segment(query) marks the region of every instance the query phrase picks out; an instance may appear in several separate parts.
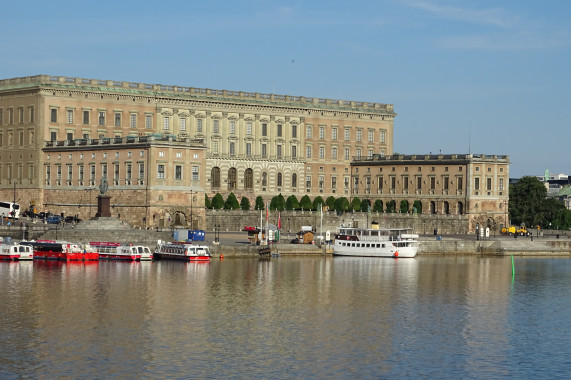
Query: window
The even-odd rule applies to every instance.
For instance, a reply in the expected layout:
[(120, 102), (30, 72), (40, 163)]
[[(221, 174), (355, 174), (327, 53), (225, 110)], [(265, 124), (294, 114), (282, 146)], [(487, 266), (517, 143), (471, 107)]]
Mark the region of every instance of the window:
[[(29, 113), (30, 119), (30, 123), (34, 123), (35, 121), (35, 108), (33, 107), (29, 107), (30, 115)], [(1, 120), (1, 113), (0, 111), (0, 118)], [(2, 123), (0, 119), (0, 123), (1, 125)]]
[(69, 132), (65, 135), (67, 136), (66, 139), (68, 141), (72, 141), (73, 139), (73, 133), (71, 132)]
[[(14, 110), (11, 108), (9, 108), (8, 111), (9, 120), (9, 124), (13, 124), (14, 122)], [(11, 179), (11, 176), (10, 177)]]
[(131, 113), (130, 116), (130, 127), (132, 128), (136, 128), (137, 126), (137, 114), (133, 113)]
[(138, 164), (139, 172), (139, 180), (143, 180), (145, 176), (145, 168), (144, 163), (140, 163)]
[(422, 178), (421, 176), (417, 176), (416, 179), (416, 188), (417, 190), (421, 190), (422, 188)]
[(83, 182), (84, 178), (84, 167), (83, 165), (79, 165), (78, 168), (79, 172), (78, 174), (78, 178), (80, 182)]
[(368, 158), (372, 158), (373, 156), (373, 150), (371, 149), (369, 150), (368, 151)]
[[(19, 109), (18, 107), (18, 121), (20, 124), (24, 122), (24, 110), (21, 106)], [(19, 178), (21, 178), (20, 176)]]
[(448, 189), (449, 191), (449, 177), (444, 177), (443, 180), (443, 189), (447, 191)]
[(324, 159), (324, 155), (325, 147), (321, 146), (319, 148), (319, 157), (320, 159)]
[(3, 123), (3, 109), (0, 108), (0, 125), (4, 124)]
[(322, 139), (322, 141), (325, 137), (325, 128), (322, 126), (320, 126), (319, 129), (319, 139)]
[(114, 164), (114, 180), (118, 181), (120, 176), (119, 164)]
[(248, 142), (247, 144), (246, 142), (246, 156), (251, 156), (252, 154), (252, 144)]
[(187, 119), (185, 118), (181, 118), (180, 121), (180, 131), (186, 131), (186, 123)]
[(282, 145), (277, 145), (276, 148), (276, 154), (278, 158), (281, 158), (282, 156)]
[(57, 141), (57, 132), (53, 131), (51, 132), (50, 133), (50, 141), (53, 141), (51, 142)]
[(231, 134), (235, 134), (236, 132), (236, 122), (235, 120), (231, 120), (230, 123), (230, 128), (229, 133)]
[(344, 189), (347, 190), (349, 189), (349, 177), (344, 177)]
[(330, 158), (334, 159), (337, 159), (337, 148), (335, 147), (332, 148), (331, 156), (333, 156)]
[(276, 182), (278, 187), (281, 187), (282, 185), (282, 174), (280, 171), (278, 174), (277, 172), (277, 177)]
[(219, 121), (218, 119), (214, 119), (213, 122), (213, 133), (219, 133)]
[(282, 137), (282, 124), (277, 124), (277, 135), (278, 137)]
[(165, 156), (165, 152), (163, 151), (159, 151), (159, 157), (164, 157)]
[(95, 181), (96, 175), (96, 168), (94, 164), (90, 165), (90, 179), (93, 183)]
[(251, 122), (247, 122), (246, 125), (246, 133), (247, 135), (251, 135), (252, 133), (252, 124)]
[(24, 131), (19, 131), (18, 134), (19, 146), (23, 146), (24, 144)]
[(165, 130), (169, 130), (170, 124), (170, 118), (168, 117), (164, 117), (163, 120), (163, 129)]
[(196, 120), (197, 122), (197, 131), (198, 133), (202, 133), (203, 131), (203, 119), (200, 118)]
[(318, 186), (321, 191), (324, 189), (324, 183), (325, 179), (324, 176), (319, 176), (318, 182)]
[(267, 155), (267, 144), (261, 144), (261, 153), (262, 157), (266, 157)]
[(102, 164), (101, 166), (101, 170), (102, 178), (106, 178), (108, 177), (108, 173), (107, 168), (108, 170), (107, 164)]
[(460, 192), (463, 188), (463, 177), (458, 177), (457, 180), (457, 188)]
[(492, 189), (492, 178), (487, 178), (486, 181), (486, 187), (487, 191), (491, 191)]
[(131, 163), (127, 163), (126, 166), (126, 178), (127, 180), (131, 180), (132, 178), (132, 165)]
[(115, 127), (120, 127), (121, 125), (121, 113), (117, 112), (116, 111), (115, 116), (114, 123)]
[(236, 154), (235, 151), (235, 142), (231, 141), (229, 144), (229, 153), (230, 155), (234, 155)]
[(297, 147), (296, 145), (292, 145), (291, 148), (291, 157), (293, 158), (297, 158)]
[(165, 177), (165, 165), (161, 164), (159, 164), (157, 170), (157, 178), (160, 179), (164, 179)]
[(86, 110), (84, 110), (83, 113), (83, 124), (85, 125), (89, 125), (90, 121), (90, 111)]
[(344, 132), (344, 139), (345, 141), (349, 141), (350, 139), (350, 131), (349, 129), (345, 129)]
[(67, 164), (67, 180), (70, 181), (72, 180), (73, 176), (73, 167), (70, 163), (68, 166)]
[(267, 172), (262, 172), (262, 186), (267, 186)]
[(311, 158), (312, 154), (312, 147), (310, 146), (306, 146), (306, 158)]
[(380, 133), (380, 142), (382, 143), (386, 143), (386, 130), (381, 130)]
[(212, 141), (212, 153), (217, 154), (219, 153), (219, 142), (217, 141)]
[(178, 159), (182, 159), (182, 152), (176, 152), (176, 158)]
[(498, 190), (500, 191), (504, 191), (504, 180), (503, 178), (499, 178), (498, 181), (499, 181), (498, 184)]
[(344, 158), (345, 160), (349, 160), (350, 158), (350, 150), (349, 148), (345, 148), (344, 153)]
[(50, 121), (53, 123), (57, 123), (57, 109), (53, 108), (50, 111)]
[(337, 140), (337, 128), (332, 128), (332, 140)]
[(69, 124), (73, 124), (73, 110), (67, 110), (67, 117), (66, 122)]
[(306, 178), (306, 188), (311, 188), (311, 185), (312, 179), (311, 175), (307, 175)]
[(297, 175), (298, 174), (294, 173), (292, 175), (292, 181), (291, 185), (293, 188), (297, 187)]
[(148, 129), (152, 129), (152, 115), (145, 115), (145, 128)]
[(361, 142), (362, 140), (362, 132), (361, 130), (357, 130), (356, 135), (356, 140), (357, 142)]
[(312, 126), (307, 126), (306, 129), (306, 138), (308, 138), (308, 139), (312, 138)]
[(335, 177), (331, 177), (331, 187), (332, 189), (336, 189), (337, 187), (337, 178)]
[(292, 125), (291, 129), (292, 131), (292, 138), (297, 138), (297, 125)]
[(175, 165), (175, 180), (182, 180), (182, 165)]
[(104, 126), (105, 124), (105, 112), (101, 111), (100, 111), (98, 115), (99, 115), (98, 120), (98, 125), (100, 126)]
[(262, 136), (267, 136), (267, 123), (263, 123), (261, 124), (262, 132)]
[(369, 130), (368, 133), (368, 142), (374, 142), (374, 134), (373, 130)]
[(192, 169), (192, 180), (195, 181), (199, 180), (199, 167), (197, 166), (193, 166)]
[(356, 151), (356, 155), (357, 159), (360, 159), (361, 157), (361, 149), (357, 149)]

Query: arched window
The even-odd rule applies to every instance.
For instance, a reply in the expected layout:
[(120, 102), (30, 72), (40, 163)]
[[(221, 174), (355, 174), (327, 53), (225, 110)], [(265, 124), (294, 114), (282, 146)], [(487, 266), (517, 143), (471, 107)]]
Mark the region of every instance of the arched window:
[(211, 185), (213, 189), (217, 189), (220, 188), (220, 168), (218, 167), (213, 167), (211, 171)]
[(446, 200), (444, 203), (444, 214), (449, 214), (449, 204)]
[(237, 176), (237, 172), (236, 168), (230, 168), (228, 172), (228, 190), (235, 190), (236, 188)]
[(294, 173), (292, 175), (292, 185), (290, 185), (294, 188), (297, 187), (297, 175), (298, 174)]
[(280, 172), (278, 173), (277, 174), (277, 178), (276, 183), (277, 181), (277, 186), (280, 187), (282, 186), (282, 173)]
[(462, 215), (463, 213), (463, 204), (462, 202), (458, 202), (457, 207), (458, 215)]
[(247, 190), (252, 190), (253, 188), (253, 170), (250, 168), (249, 168), (245, 170), (244, 175), (244, 188)]
[(262, 186), (265, 187), (267, 186), (267, 172), (263, 172), (262, 175)]

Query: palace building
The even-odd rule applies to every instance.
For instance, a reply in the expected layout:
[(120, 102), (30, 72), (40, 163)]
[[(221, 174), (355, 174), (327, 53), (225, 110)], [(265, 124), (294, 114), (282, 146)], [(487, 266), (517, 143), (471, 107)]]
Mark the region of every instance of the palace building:
[[(95, 214), (97, 189), (102, 178), (107, 178), (112, 214), (136, 226), (158, 227), (176, 224), (205, 228), (204, 197), (233, 192), (238, 198), (262, 196), (267, 202), (276, 194), (317, 197), (369, 197), (373, 200), (409, 202), (407, 212), (471, 214), (501, 214), (500, 205), (508, 198), (502, 184), (507, 182), (509, 160), (504, 156), (451, 155), (427, 156), (393, 156), (394, 106), (387, 104), (163, 85), (42, 75), (0, 80), (0, 200), (16, 200), (22, 207), (73, 215), (86, 219)], [(421, 201), (422, 207), (413, 208), (414, 201)]]

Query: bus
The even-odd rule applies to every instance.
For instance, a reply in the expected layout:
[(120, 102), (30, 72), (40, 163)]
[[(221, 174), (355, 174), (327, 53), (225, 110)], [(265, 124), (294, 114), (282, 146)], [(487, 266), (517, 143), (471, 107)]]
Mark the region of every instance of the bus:
[(11, 218), (18, 219), (20, 215), (20, 205), (16, 203), (8, 202), (1, 202), (0, 200), (0, 217), (7, 217)]

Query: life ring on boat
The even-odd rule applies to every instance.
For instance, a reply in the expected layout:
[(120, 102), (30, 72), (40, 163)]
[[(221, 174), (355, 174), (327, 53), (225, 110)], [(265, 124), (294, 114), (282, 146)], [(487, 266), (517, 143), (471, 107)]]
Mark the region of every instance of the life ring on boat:
[(346, 239), (349, 240), (350, 240), (350, 236), (346, 236)]
[(394, 255), (392, 255), (396, 258), (398, 258), (398, 254), (399, 256), (398, 251), (395, 251)]

